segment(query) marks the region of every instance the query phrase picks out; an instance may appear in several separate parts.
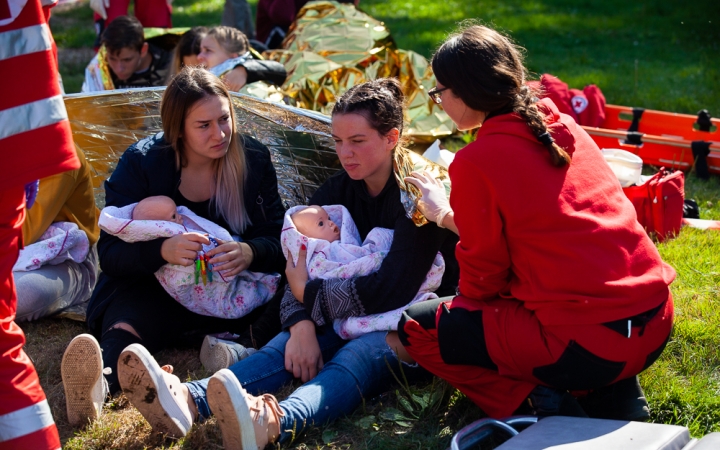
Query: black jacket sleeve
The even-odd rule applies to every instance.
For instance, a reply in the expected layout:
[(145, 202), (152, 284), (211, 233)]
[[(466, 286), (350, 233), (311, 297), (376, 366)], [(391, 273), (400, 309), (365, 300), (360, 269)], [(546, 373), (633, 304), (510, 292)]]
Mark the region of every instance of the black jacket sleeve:
[[(98, 245), (99, 261), (103, 272), (107, 275), (114, 278), (126, 278), (141, 275), (151, 275), (167, 262), (162, 257), (160, 251), (162, 244), (167, 238), (160, 238), (144, 242), (128, 243), (101, 230)], [(109, 179), (105, 183), (106, 205), (120, 207), (137, 202), (149, 196), (149, 183), (144, 174), (141, 165), (141, 159), (135, 150), (131, 147), (121, 157), (115, 170)]]
[(278, 86), (283, 84), (287, 76), (287, 72), (283, 64), (275, 61), (264, 60), (249, 59), (238, 66), (243, 66), (247, 72), (247, 84), (259, 81), (264, 81)]
[(244, 199), (252, 224), (243, 233), (242, 238), (253, 250), (254, 258), (249, 268), (250, 271), (270, 273), (275, 272), (283, 273), (285, 263), (285, 259), (281, 249), (280, 238), (285, 210), (279, 194), (276, 172), (272, 163), (269, 150), (255, 139), (244, 136), (244, 144), (248, 166), (247, 194)]

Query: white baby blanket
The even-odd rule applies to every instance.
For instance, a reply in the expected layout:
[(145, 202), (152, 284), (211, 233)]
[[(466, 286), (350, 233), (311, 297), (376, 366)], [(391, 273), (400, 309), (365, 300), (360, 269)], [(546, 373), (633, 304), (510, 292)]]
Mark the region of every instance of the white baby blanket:
[(86, 259), (89, 251), (89, 241), (86, 233), (78, 228), (77, 224), (70, 222), (55, 222), (50, 225), (37, 242), (31, 244), (20, 250), (18, 258), (13, 268), (13, 272), (31, 271), (37, 269), (46, 264), (57, 265), (69, 260), (80, 263)]
[[(379, 269), (392, 244), (393, 231), (385, 228), (374, 228), (368, 234), (364, 242), (361, 242), (359, 233), (347, 209), (341, 205), (322, 206), (336, 225), (340, 227), (340, 240), (334, 242), (306, 237), (299, 232), (292, 221), (291, 215), (306, 206), (298, 206), (291, 208), (286, 212), (281, 239), (282, 248), (285, 255), (290, 254), (296, 265), (300, 248), (303, 243), (307, 248), (306, 262), (310, 279), (350, 278), (367, 275)], [(442, 256), (439, 252), (416, 297), (406, 306), (384, 313), (334, 320), (334, 330), (345, 339), (352, 339), (368, 332), (396, 330), (403, 311), (412, 304), (437, 297), (434, 292), (440, 285), (445, 266)]]
[[(166, 264), (154, 274), (167, 292), (189, 310), (202, 315), (224, 318), (239, 318), (268, 301), (276, 292), (281, 275), (244, 271), (236, 276), (224, 276), (222, 271), (213, 272), (212, 281), (195, 283), (195, 267)], [(195, 214), (184, 206), (178, 207), (178, 212), (182, 215), (183, 225), (168, 221), (152, 220), (132, 220), (132, 212), (136, 203), (120, 208), (109, 206), (101, 211), (99, 223), (100, 228), (126, 242), (147, 241), (162, 237), (171, 237), (175, 235), (193, 231), (208, 234), (212, 237), (225, 241), (234, 240), (229, 232), (216, 224)], [(202, 246), (205, 252), (213, 249), (214, 245)]]

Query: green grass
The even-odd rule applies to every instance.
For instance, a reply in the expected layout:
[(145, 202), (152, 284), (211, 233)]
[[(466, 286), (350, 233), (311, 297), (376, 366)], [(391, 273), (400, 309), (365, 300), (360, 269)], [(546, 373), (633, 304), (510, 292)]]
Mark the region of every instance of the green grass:
[(609, 103), (694, 114), (700, 109), (706, 108), (720, 114), (720, 31), (720, 10), (714, 0), (701, 0), (697, 2), (660, 2), (649, 0), (629, 2), (625, 0), (557, 0), (551, 1), (529, 0), (488, 0), (473, 2), (450, 0), (438, 2), (363, 0), (360, 7), (386, 23), (400, 48), (410, 48), (428, 57), (460, 20), (474, 18), (509, 33), (517, 43), (527, 49), (527, 67), (534, 74), (552, 73), (571, 85), (580, 87), (594, 82), (602, 89)]
[[(360, 8), (386, 23), (400, 48), (415, 50), (428, 57), (460, 19), (476, 18), (507, 31), (527, 50), (527, 65), (534, 74), (552, 73), (577, 88), (591, 82), (600, 85), (609, 103), (694, 114), (703, 107), (720, 116), (720, 11), (715, 0), (676, 2), (601, 0), (499, 0), (471, 2), (452, 0), (437, 2), (415, 0), (362, 0)], [(661, 358), (640, 377), (651, 405), (653, 421), (688, 426), (695, 437), (720, 429), (720, 232), (684, 229), (678, 238), (658, 245), (662, 257), (678, 271), (672, 287), (676, 309), (675, 332)], [(292, 443), (292, 448), (372, 448), (446, 448), (454, 431), (482, 416), (479, 410), (461, 394), (438, 382), (412, 386), (410, 394), (401, 388), (367, 400), (355, 413), (330, 425), (315, 428)], [(165, 440), (152, 434), (145, 420), (121, 397), (107, 406), (102, 420), (83, 430), (74, 430), (67, 424), (59, 372), (59, 356), (71, 338), (84, 330), (83, 325), (65, 320), (46, 320), (23, 325), (28, 337), (27, 352), (35, 361), (66, 449), (103, 448), (115, 449), (168, 448), (200, 449), (221, 447), (220, 432), (214, 420), (195, 426), (188, 438), (179, 441)], [(91, 48), (94, 38), (90, 9), (84, 4), (53, 13), (51, 27), (59, 46), (65, 49)], [(212, 25), (220, 22), (223, 0), (175, 0), (174, 26)], [(686, 181), (686, 197), (698, 201), (703, 219), (720, 220), (720, 182), (717, 175), (704, 182), (689, 174)], [(200, 366), (195, 349), (171, 349), (158, 354), (160, 363), (172, 363), (183, 380), (207, 376)], [(68, 92), (78, 91), (82, 80), (83, 62), (62, 63), (61, 70)], [(421, 400), (413, 404), (411, 394)], [(453, 146), (463, 145), (456, 139)]]

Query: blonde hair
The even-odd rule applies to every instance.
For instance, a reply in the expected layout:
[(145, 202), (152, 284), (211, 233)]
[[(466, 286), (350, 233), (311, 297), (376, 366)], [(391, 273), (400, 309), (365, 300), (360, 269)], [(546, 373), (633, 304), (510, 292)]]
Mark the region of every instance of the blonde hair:
[(207, 33), (206, 37), (213, 37), (224, 50), (229, 53), (237, 53), (240, 57), (250, 50), (250, 44), (246, 35), (236, 28), (221, 25), (213, 28)]
[(188, 166), (182, 136), (186, 116), (191, 108), (199, 101), (209, 96), (225, 97), (229, 102), (231, 125), (231, 136), (227, 154), (214, 162), (215, 184), (211, 205), (217, 214), (223, 217), (234, 233), (241, 234), (251, 222), (244, 204), (244, 185), (247, 178), (247, 167), (244, 149), (237, 133), (233, 104), (230, 95), (222, 81), (207, 70), (197, 67), (186, 67), (171, 80), (163, 96), (160, 111), (165, 138), (175, 151), (177, 169)]

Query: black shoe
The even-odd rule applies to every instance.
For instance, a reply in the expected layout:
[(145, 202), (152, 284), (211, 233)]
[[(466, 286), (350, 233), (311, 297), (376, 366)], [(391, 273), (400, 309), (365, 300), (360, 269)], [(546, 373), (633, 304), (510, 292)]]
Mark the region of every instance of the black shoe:
[(574, 396), (567, 391), (539, 385), (529, 394), (526, 404), (519, 408), (516, 414), (530, 414), (543, 417), (548, 416), (555, 416), (588, 417), (587, 415)]
[(650, 417), (649, 406), (641, 387), (637, 375), (617, 382), (608, 386), (594, 390), (585, 397), (578, 400), (580, 404), (590, 417), (596, 418), (643, 422), (648, 421)]

